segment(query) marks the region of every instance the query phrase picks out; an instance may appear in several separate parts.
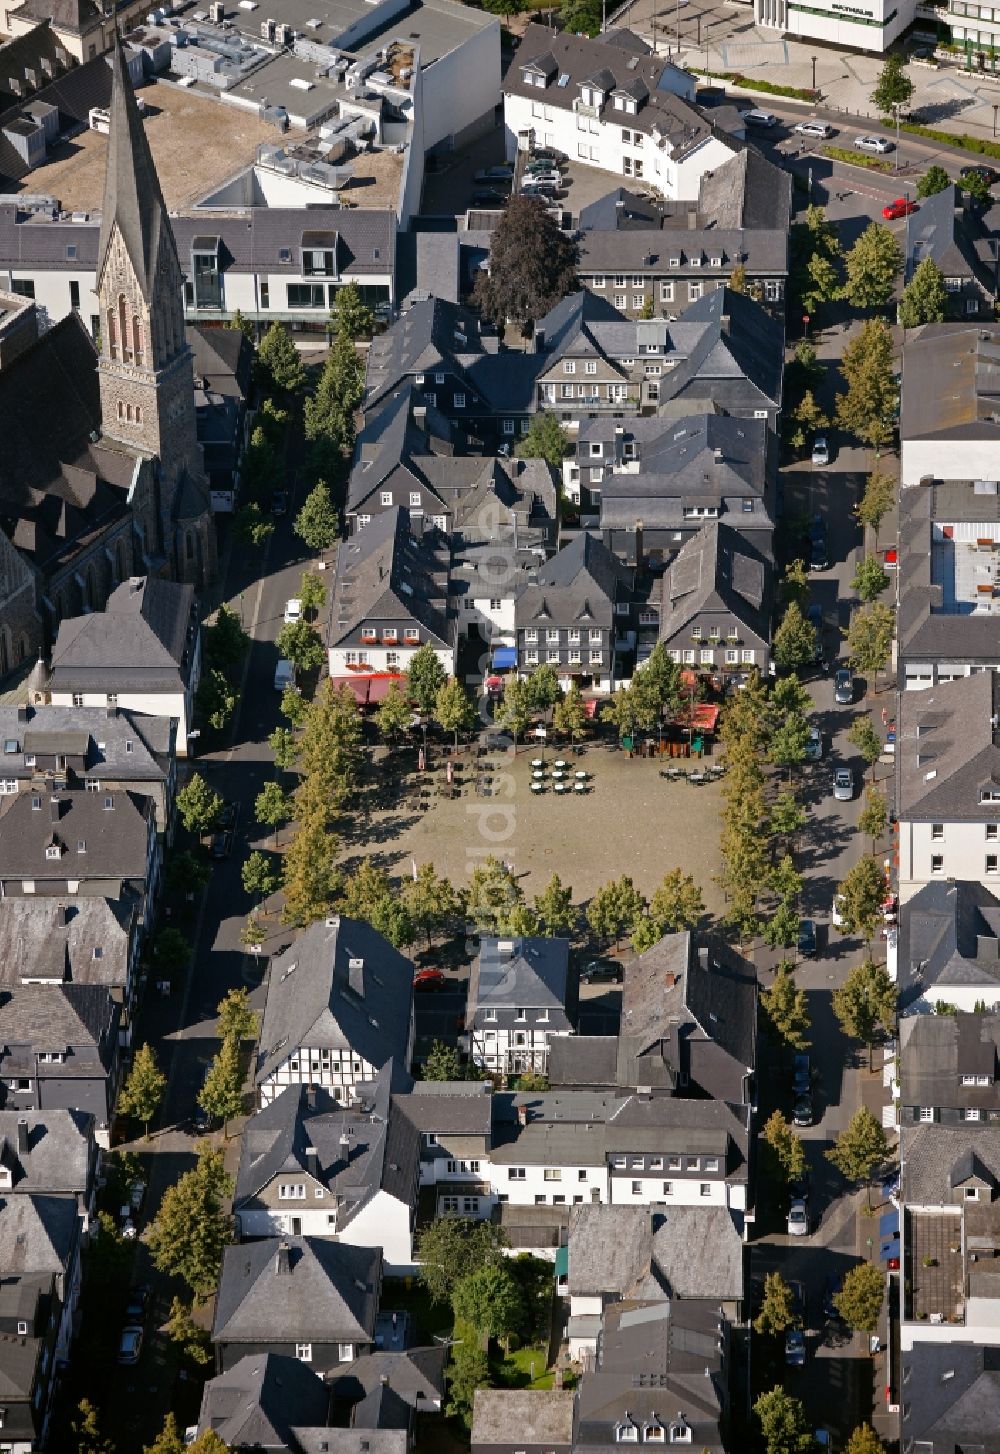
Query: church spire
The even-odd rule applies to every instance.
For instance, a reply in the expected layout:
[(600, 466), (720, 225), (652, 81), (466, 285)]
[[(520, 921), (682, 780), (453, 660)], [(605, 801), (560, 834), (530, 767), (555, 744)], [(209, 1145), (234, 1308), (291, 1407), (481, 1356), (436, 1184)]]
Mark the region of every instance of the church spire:
[(154, 164), (138, 108), (117, 26), (110, 64), (113, 75), (107, 168), (97, 271), (98, 287), (105, 268), (115, 226), (120, 234), (145, 302), (151, 303), (161, 253), (164, 248), (174, 249), (174, 242)]

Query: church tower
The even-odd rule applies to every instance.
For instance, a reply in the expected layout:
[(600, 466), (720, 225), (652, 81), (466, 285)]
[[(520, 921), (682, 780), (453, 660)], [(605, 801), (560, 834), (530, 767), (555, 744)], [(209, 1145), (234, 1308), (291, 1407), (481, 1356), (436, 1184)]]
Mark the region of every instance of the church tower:
[(113, 78), (107, 170), (97, 268), (97, 289), (101, 313), (101, 349), (99, 371), (103, 431), (108, 437), (157, 462), (164, 546), (175, 576), (200, 586), (213, 578), (216, 570), (215, 534), (208, 487), (196, 430), (191, 354), (185, 340), (181, 271), (174, 239), (119, 38), (117, 33), (111, 59)]

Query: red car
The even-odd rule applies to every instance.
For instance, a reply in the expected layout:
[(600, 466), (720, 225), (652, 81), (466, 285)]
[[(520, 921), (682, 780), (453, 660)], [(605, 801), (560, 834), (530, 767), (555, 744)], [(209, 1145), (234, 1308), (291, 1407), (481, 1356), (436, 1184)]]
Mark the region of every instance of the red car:
[(897, 220), (915, 212), (918, 208), (916, 203), (904, 197), (900, 197), (885, 206), (882, 210), (882, 215), (885, 220)]
[(434, 968), (428, 968), (415, 971), (413, 985), (415, 991), (430, 991), (443, 989), (446, 983), (445, 976), (441, 970)]

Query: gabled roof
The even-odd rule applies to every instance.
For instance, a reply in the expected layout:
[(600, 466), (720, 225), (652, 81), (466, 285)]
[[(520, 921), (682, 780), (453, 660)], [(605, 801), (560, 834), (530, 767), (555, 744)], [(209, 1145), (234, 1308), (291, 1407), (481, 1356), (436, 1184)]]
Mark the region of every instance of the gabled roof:
[(186, 682), (193, 654), (190, 643), (197, 628), (192, 619), (193, 586), (146, 576), (136, 576), (118, 585), (109, 597), (104, 611), (62, 620), (52, 652), (52, 684), (54, 691), (92, 685), (96, 673), (113, 691), (119, 683), (154, 690), (181, 690)]
[(293, 1431), (295, 1425), (326, 1425), (331, 1394), (320, 1376), (298, 1358), (272, 1353), (254, 1353), (241, 1358), (233, 1367), (208, 1381), (204, 1387), (198, 1424), (199, 1434), (211, 1428), (228, 1447), (274, 1450), (297, 1448)]
[(1000, 751), (994, 725), (1000, 701), (995, 674), (989, 671), (938, 684), (924, 691), (902, 693), (899, 705), (896, 750), (898, 794), (897, 812), (901, 821), (991, 821), (1000, 818), (1000, 803), (982, 802), (982, 791), (993, 786), (1000, 773)]
[[(2, 819), (3, 830), (0, 834), (0, 879), (78, 880), (83, 884), (96, 881), (145, 880), (148, 859), (149, 821), (152, 815), (152, 799), (125, 791), (103, 791), (96, 793), (81, 791), (21, 793), (12, 799)], [(53, 844), (61, 849), (60, 855), (49, 860), (45, 852)]]
[(375, 516), (371, 523), (344, 542), (339, 550), (329, 618), (329, 646), (336, 646), (354, 635), (363, 624), (391, 624), (412, 619), (420, 625), (436, 645), (449, 648), (455, 638), (456, 622), (448, 613), (449, 546), (436, 531), (428, 531), (418, 537), (411, 532), (409, 510), (396, 505)]
[[(22, 1195), (84, 1196), (88, 1193), (94, 1164), (94, 1118), (90, 1114), (75, 1110), (48, 1109), (44, 1110), (0, 1110), (0, 1160), (12, 1170), (13, 1190)], [(22, 1135), (26, 1136), (26, 1148), (21, 1150)]]
[(569, 1225), (568, 1290), (571, 1295), (598, 1295), (631, 1302), (677, 1297), (735, 1302), (742, 1298), (744, 1286), (744, 1252), (741, 1234), (728, 1207), (675, 1206), (665, 1210), (603, 1204), (587, 1204), (571, 1208)]
[(905, 1106), (931, 1106), (937, 1108), (976, 1108), (984, 1121), (1000, 1110), (1000, 1077), (998, 1073), (998, 1049), (1000, 1045), (1000, 1015), (959, 1013), (954, 1015), (929, 1015), (905, 1016), (900, 1022), (900, 1101)]
[(120, 36), (116, 29), (111, 63), (113, 75), (107, 167), (97, 270), (98, 286), (104, 271), (109, 247), (117, 229), (130, 259), (140, 291), (147, 304), (152, 301), (158, 271), (165, 256), (177, 256), (158, 179), (126, 63)]
[(1000, 1348), (960, 1342), (937, 1343), (918, 1341), (902, 1354), (902, 1378), (906, 1388), (901, 1427), (903, 1448), (919, 1448), (927, 1454), (956, 1454), (959, 1450), (984, 1454), (1000, 1454)]
[(462, 378), (465, 373), (465, 359), (479, 353), (483, 346), (477, 316), (459, 305), (433, 297), (416, 303), (382, 334), (374, 339), (369, 350), (366, 373), (365, 411), (408, 377), (448, 368)]
[(1000, 1185), (1000, 1126), (993, 1124), (955, 1124), (927, 1123), (913, 1126), (904, 1124), (901, 1129), (901, 1201), (914, 1208), (953, 1206), (952, 1171), (971, 1150), (978, 1157), (982, 1170), (995, 1184)]
[(781, 402), (784, 359), (783, 326), (747, 295), (735, 292), (728, 287), (721, 287), (703, 295), (686, 309), (679, 322), (706, 325), (696, 347), (692, 348), (689, 357), (661, 380), (661, 399), (678, 396), (696, 375), (701, 382), (744, 379), (758, 390), (763, 398), (776, 405)]
[(699, 192), (699, 211), (712, 218), (715, 226), (723, 229), (744, 228), (752, 231), (774, 229), (787, 235), (792, 211), (792, 175), (773, 163), (754, 146), (745, 146), (719, 167), (702, 175)]
[[(167, 763), (175, 734), (171, 720), (121, 709), (44, 704), (28, 707), (0, 704), (0, 767), (5, 775), (31, 777), (35, 770), (24, 760), (25, 754), (38, 756), (73, 752), (65, 743), (71, 738), (83, 744), (82, 761), (70, 764), (77, 773), (89, 778), (164, 781), (168, 772)], [(36, 689), (44, 692), (48, 682), (47, 673)], [(18, 745), (8, 752), (8, 744)]]
[[(28, 985), (12, 991), (0, 992), (0, 1047), (8, 1064), (24, 1062), (33, 1066), (39, 1051), (73, 1052), (64, 1063), (37, 1066), (37, 1075), (66, 1080), (76, 1075), (91, 1078), (98, 1074), (101, 1066), (106, 1073), (114, 1058), (113, 1033), (119, 1012), (104, 987), (84, 985)], [(89, 1049), (98, 1052), (102, 1059), (82, 1056), (78, 1052)]]
[(68, 1271), (73, 1251), (79, 1236), (80, 1211), (75, 1197), (65, 1196), (0, 1194), (0, 1277), (37, 1273), (52, 1273), (57, 1275)]
[(908, 219), (907, 236), (906, 279), (910, 279), (918, 266), (928, 257), (932, 258), (945, 277), (975, 278), (980, 268), (974, 240), (984, 232), (971, 209), (962, 206), (957, 186), (953, 183), (941, 191), (922, 199), (918, 213)]
[(773, 577), (773, 564), (741, 532), (720, 521), (710, 521), (684, 544), (662, 578), (659, 636), (661, 641), (674, 646), (701, 612), (728, 612), (745, 634), (763, 645), (769, 644)]
[(52, 980), (124, 990), (128, 982), (130, 950), (134, 931), (141, 919), (142, 904), (138, 895), (126, 888), (116, 901), (97, 896), (68, 899), (49, 897), (7, 897), (0, 900), (0, 988), (15, 989), (30, 980)]
[(553, 1027), (567, 1025), (565, 1014), (567, 997), (570, 947), (568, 940), (540, 937), (520, 937), (505, 939), (485, 935), (480, 937), (480, 950), (470, 973), (467, 1019), (479, 1023), (485, 1011), (523, 1007), (555, 1012)]
[(382, 1256), (380, 1248), (362, 1248), (310, 1236), (266, 1239), (225, 1248), (212, 1332), (213, 1342), (284, 1344), (299, 1342), (330, 1343), (370, 1343), (373, 1339)]
[(301, 1046), (353, 1049), (370, 1064), (380, 1068), (392, 1058), (405, 1067), (412, 1002), (413, 965), (366, 922), (338, 916), (310, 925), (290, 947), (271, 962), (255, 1077), (259, 1084)]
[(948, 999), (949, 986), (982, 985), (984, 993), (993, 991), (1000, 981), (1000, 902), (982, 883), (937, 879), (925, 885), (900, 907), (897, 952), (900, 1011), (904, 1012), (920, 997)]
[(720, 939), (683, 932), (665, 935), (658, 943), (625, 966), (620, 1035), (633, 1039), (642, 1051), (662, 1041), (677, 1043), (678, 1034), (695, 1034), (716, 1044), (748, 1072), (755, 1067), (756, 976), (750, 964)]
[(537, 570), (533, 579), (520, 588), (515, 599), (516, 620), (519, 628), (549, 619), (611, 629), (615, 601), (627, 599), (631, 574), (597, 536), (582, 532)]
[[(1000, 328), (993, 322), (976, 322), (966, 327), (957, 323), (926, 326), (906, 343), (902, 358), (903, 387), (901, 391), (900, 437), (905, 451), (906, 442), (917, 439), (976, 439), (994, 441), (1000, 440)], [(940, 380), (948, 379), (948, 390), (940, 388)]]
[(437, 1345), (394, 1352), (376, 1350), (333, 1374), (333, 1396), (339, 1402), (354, 1403), (386, 1381), (395, 1394), (417, 1409), (430, 1407), (434, 1401), (440, 1401), (444, 1393), (444, 1370), (448, 1355), (447, 1347)]

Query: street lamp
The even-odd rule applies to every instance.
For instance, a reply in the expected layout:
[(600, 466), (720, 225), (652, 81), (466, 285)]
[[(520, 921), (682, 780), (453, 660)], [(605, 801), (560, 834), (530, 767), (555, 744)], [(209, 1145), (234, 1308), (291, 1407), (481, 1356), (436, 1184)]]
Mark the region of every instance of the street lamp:
[(998, 111), (1000, 111), (1000, 105), (994, 103), (992, 107), (993, 113), (993, 135), (995, 139), (997, 135), (997, 127)]
[(900, 103), (896, 103), (893, 107), (895, 117), (896, 129), (896, 141), (894, 165), (894, 171), (898, 174), (899, 168), (900, 123), (900, 111), (901, 107)]
[(812, 70), (812, 89), (815, 95), (816, 89), (816, 70), (817, 58), (814, 54), (811, 58)]

